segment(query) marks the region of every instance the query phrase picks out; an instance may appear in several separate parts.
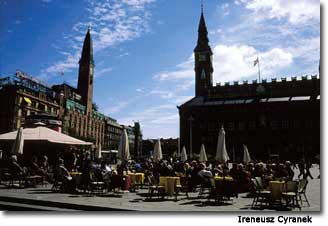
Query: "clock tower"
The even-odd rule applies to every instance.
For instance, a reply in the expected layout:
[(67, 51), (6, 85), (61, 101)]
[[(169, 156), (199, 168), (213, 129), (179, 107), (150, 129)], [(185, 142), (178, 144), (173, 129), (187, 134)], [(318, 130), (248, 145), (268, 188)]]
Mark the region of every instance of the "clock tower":
[(93, 83), (94, 69), (93, 50), (92, 41), (90, 31), (90, 27), (89, 27), (86, 35), (84, 40), (82, 52), (81, 57), (79, 63), (79, 68), (78, 85), (77, 89), (82, 98), (82, 103), (86, 108), (86, 115), (90, 115), (92, 112), (93, 90)]
[(213, 80), (212, 76), (213, 72), (212, 58), (213, 54), (210, 46), (209, 45), (208, 33), (203, 13), (203, 9), (202, 8), (198, 31), (198, 38), (197, 45), (194, 50), (195, 66), (194, 71), (195, 69), (195, 80), (196, 78), (195, 87), (195, 96), (206, 96), (208, 89), (213, 86)]

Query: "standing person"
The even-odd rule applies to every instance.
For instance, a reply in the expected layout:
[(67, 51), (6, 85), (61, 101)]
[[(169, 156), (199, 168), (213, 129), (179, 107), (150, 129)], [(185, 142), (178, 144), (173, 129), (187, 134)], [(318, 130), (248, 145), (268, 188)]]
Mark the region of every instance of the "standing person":
[(82, 176), (82, 186), (84, 190), (84, 193), (87, 190), (91, 181), (90, 173), (91, 171), (92, 163), (90, 155), (90, 152), (87, 151), (84, 156), (81, 168)]
[(299, 179), (302, 175), (304, 179), (305, 177), (305, 166), (304, 159), (303, 159), (298, 163), (298, 167), (300, 172), (298, 176)]
[(307, 179), (307, 177), (311, 177), (309, 178), (313, 179), (313, 175), (312, 177), (310, 170), (312, 166), (312, 162), (311, 164), (310, 160), (307, 160), (306, 164), (306, 168), (305, 179)]
[(285, 171), (286, 169), (288, 179), (292, 181), (294, 176), (294, 172), (292, 168), (292, 165), (290, 161), (286, 161), (285, 164)]

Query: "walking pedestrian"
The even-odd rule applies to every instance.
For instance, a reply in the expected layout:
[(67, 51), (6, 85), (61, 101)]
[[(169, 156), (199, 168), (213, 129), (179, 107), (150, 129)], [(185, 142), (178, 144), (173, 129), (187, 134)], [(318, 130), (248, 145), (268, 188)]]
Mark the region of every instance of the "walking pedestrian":
[(304, 159), (303, 159), (298, 163), (298, 167), (300, 172), (298, 176), (299, 179), (302, 175), (304, 179), (305, 177), (305, 166)]
[(308, 161), (307, 159), (306, 166), (306, 170), (305, 179), (307, 179), (307, 177), (311, 177), (309, 178), (313, 179), (313, 175), (312, 177), (310, 170), (312, 168), (312, 164), (309, 159)]

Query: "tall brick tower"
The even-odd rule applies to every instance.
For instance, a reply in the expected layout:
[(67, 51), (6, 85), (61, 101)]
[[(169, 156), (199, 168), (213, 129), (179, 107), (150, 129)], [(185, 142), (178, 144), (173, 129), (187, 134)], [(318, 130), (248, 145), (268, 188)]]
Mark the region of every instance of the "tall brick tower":
[(78, 91), (82, 98), (82, 102), (86, 107), (86, 114), (89, 115), (92, 113), (93, 90), (93, 85), (94, 67), (93, 52), (93, 48), (91, 36), (90, 31), (90, 27), (89, 27), (85, 37), (81, 56), (79, 63), (79, 67), (78, 88), (77, 86)]
[(203, 13), (203, 7), (202, 7), (200, 20), (198, 30), (198, 38), (197, 45), (194, 50), (195, 60), (195, 96), (206, 96), (208, 88), (213, 86), (213, 81), (212, 74), (213, 72), (212, 57), (213, 54), (210, 46), (209, 45), (208, 33)]

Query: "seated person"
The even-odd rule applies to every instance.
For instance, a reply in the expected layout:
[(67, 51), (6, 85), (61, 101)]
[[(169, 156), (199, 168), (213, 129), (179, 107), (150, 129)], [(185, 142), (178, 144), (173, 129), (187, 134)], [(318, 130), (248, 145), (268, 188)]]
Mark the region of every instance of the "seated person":
[(249, 192), (252, 187), (251, 180), (251, 176), (249, 172), (245, 170), (243, 164), (239, 164), (238, 167), (237, 171), (236, 180), (238, 187), (238, 192)]
[(76, 188), (75, 183), (69, 172), (64, 165), (64, 161), (63, 159), (59, 159), (59, 164), (58, 168), (59, 178), (62, 180), (63, 186), (62, 188), (64, 192), (74, 192), (77, 190), (75, 190)]
[(42, 170), (41, 169), (38, 164), (38, 160), (36, 156), (34, 156), (33, 155), (32, 160), (29, 166), (29, 174), (32, 176), (38, 175), (41, 176), (44, 174)]
[(213, 179), (213, 175), (209, 168), (206, 168), (205, 164), (200, 164), (200, 169), (198, 173), (198, 174), (201, 178), (202, 180), (202, 184), (206, 186), (207, 187), (213, 187), (214, 183)]
[(26, 173), (26, 169), (25, 169), (18, 164), (17, 160), (17, 156), (16, 155), (12, 155), (14, 156), (11, 156), (11, 161), (9, 167), (13, 177), (19, 178), (25, 175)]
[(237, 180), (238, 168), (238, 167), (237, 163), (233, 163), (232, 168), (229, 172), (229, 175), (235, 180)]
[(294, 172), (291, 166), (291, 162), (290, 161), (286, 161), (285, 166), (285, 170), (287, 174), (287, 179), (289, 180), (293, 180), (294, 174)]
[(279, 165), (278, 163), (277, 169), (274, 174), (274, 177), (277, 178), (287, 178), (288, 174), (283, 164), (281, 162)]
[(213, 170), (213, 174), (217, 176), (221, 176), (220, 177), (224, 176), (223, 169), (221, 165), (219, 163)]

